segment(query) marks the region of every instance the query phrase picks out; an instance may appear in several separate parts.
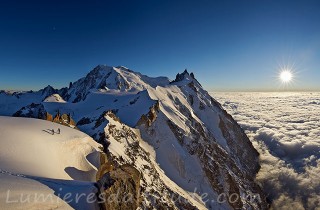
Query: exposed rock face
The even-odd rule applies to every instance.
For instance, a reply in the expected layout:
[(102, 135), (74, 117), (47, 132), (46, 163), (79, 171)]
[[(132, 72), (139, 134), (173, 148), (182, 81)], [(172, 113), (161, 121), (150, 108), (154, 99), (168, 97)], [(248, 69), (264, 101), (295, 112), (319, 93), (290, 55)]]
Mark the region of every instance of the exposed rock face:
[[(99, 184), (109, 186), (103, 189), (107, 195), (113, 194), (119, 190), (120, 195), (124, 199), (126, 190), (134, 195), (133, 203), (129, 205), (121, 203), (117, 204), (104, 203), (104, 208), (110, 209), (134, 209), (138, 206), (143, 209), (268, 209), (265, 197), (260, 188), (255, 182), (255, 176), (259, 169), (258, 154), (241, 128), (203, 88), (195, 78), (194, 73), (189, 74), (186, 70), (177, 76), (175, 80), (171, 82), (166, 78), (151, 78), (132, 71), (124, 67), (109, 67), (100, 65), (83, 78), (60, 90), (46, 89), (45, 94), (55, 92), (61, 96), (66, 103), (46, 103), (41, 101), (43, 92), (27, 93), (9, 96), (5, 93), (0, 93), (0, 97), (9, 97), (11, 101), (20, 100), (26, 103), (25, 97), (33, 95), (37, 95), (38, 104), (23, 109), (16, 115), (20, 116), (24, 113), (30, 113), (29, 116), (38, 118), (39, 112), (43, 113), (43, 118), (55, 122), (77, 127), (103, 145), (105, 154), (101, 156), (103, 160), (98, 174)], [(67, 114), (59, 113), (71, 113), (77, 123)]]
[(76, 123), (72, 118), (70, 114), (60, 114), (59, 110), (54, 116), (47, 112), (45, 109), (43, 104), (35, 104), (33, 103), (25, 107), (22, 107), (20, 110), (13, 114), (14, 117), (19, 117), (36, 118), (50, 121), (70, 127), (75, 128), (77, 128)]
[(58, 90), (53, 88), (52, 86), (48, 85), (48, 86), (38, 92), (42, 92), (41, 93), (43, 100), (48, 97), (54, 94), (58, 93)]
[(188, 75), (189, 77), (189, 74), (186, 68), (183, 73), (180, 74), (180, 73), (177, 74), (175, 80), (171, 83), (175, 82), (178, 82), (183, 81)]
[[(139, 184), (140, 195), (138, 205), (143, 209), (177, 209), (177, 206), (183, 206), (187, 209), (196, 209), (190, 202), (181, 195), (178, 194), (167, 186), (165, 182), (161, 178), (163, 172), (159, 171), (154, 160), (142, 145), (143, 141), (140, 136), (139, 131), (124, 124), (110, 111), (105, 113), (105, 119), (109, 122), (105, 128), (105, 138), (110, 142), (107, 153), (102, 160), (104, 163), (99, 171), (103, 174), (108, 171), (122, 171), (123, 166), (129, 167), (130, 166), (139, 171), (139, 175), (140, 185)], [(127, 174), (123, 174), (124, 179), (126, 179)], [(119, 146), (123, 148), (123, 150), (118, 150)], [(124, 181), (119, 182), (124, 184)], [(173, 200), (174, 197), (178, 199)]]
[(157, 113), (159, 110), (159, 102), (156, 102), (152, 107), (151, 106), (149, 111), (145, 116), (145, 114), (141, 116), (141, 117), (137, 123), (137, 126), (144, 125), (150, 127), (152, 123), (156, 120), (157, 114)]
[(44, 106), (41, 104), (37, 104), (33, 103), (25, 107), (22, 107), (20, 110), (13, 114), (14, 117), (24, 117), (33, 118), (46, 119), (46, 112)]
[(104, 174), (99, 179), (98, 184), (100, 191), (100, 196), (102, 201), (105, 201), (101, 203), (102, 208), (108, 210), (134, 210), (138, 208), (141, 200), (140, 195), (140, 175), (139, 171), (130, 165), (123, 165), (116, 169), (110, 171)]
[[(76, 128), (76, 123), (72, 118), (70, 114), (63, 114), (61, 115), (59, 111), (58, 111), (56, 115), (54, 116), (52, 121), (56, 123), (57, 123), (67, 126), (74, 128)], [(47, 119), (45, 120), (51, 120), (49, 119), (51, 118)]]

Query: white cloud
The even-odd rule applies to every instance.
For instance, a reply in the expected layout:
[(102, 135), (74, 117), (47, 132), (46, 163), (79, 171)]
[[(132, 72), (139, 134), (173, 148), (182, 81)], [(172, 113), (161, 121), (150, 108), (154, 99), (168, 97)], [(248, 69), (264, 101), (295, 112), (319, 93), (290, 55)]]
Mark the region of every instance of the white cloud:
[(264, 190), (273, 202), (273, 209), (320, 209), (320, 119), (320, 93), (212, 93), (213, 97), (219, 101), (223, 106), (238, 122), (246, 132), (255, 147), (261, 155), (260, 158), (262, 168), (257, 176), (257, 180), (263, 185)]

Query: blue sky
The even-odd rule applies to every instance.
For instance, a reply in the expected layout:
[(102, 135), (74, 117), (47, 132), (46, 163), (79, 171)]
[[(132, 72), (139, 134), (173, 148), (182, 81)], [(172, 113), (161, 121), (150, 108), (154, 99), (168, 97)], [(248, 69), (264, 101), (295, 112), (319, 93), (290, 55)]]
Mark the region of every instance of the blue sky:
[[(320, 1), (262, 1), (228, 1), (201, 0), (195, 1), (152, 0), (78, 1), (64, 0), (48, 1), (0, 1), (0, 89), (38, 89), (50, 84), (57, 88), (68, 85), (70, 81), (74, 81), (82, 77), (98, 64), (105, 64), (115, 66), (122, 65), (150, 76), (167, 76), (171, 78), (186, 68), (193, 72), (206, 89), (211, 91), (228, 90), (320, 90)], [(277, 78), (279, 65), (294, 64), (295, 80), (289, 87), (282, 87)]]

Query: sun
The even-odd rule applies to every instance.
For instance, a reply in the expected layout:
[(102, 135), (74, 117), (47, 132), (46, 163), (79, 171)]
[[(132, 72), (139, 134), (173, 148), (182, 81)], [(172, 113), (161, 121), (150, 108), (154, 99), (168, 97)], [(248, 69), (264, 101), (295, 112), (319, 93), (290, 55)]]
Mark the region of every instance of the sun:
[(286, 61), (288, 62), (283, 61), (279, 63), (278, 62), (278, 66), (276, 69), (276, 73), (273, 77), (278, 81), (279, 88), (284, 88), (286, 89), (293, 88), (294, 84), (298, 82), (300, 71), (298, 71), (298, 69), (302, 68), (296, 65), (296, 62), (292, 61)]
[(283, 83), (288, 83), (292, 81), (293, 75), (291, 71), (289, 70), (284, 70), (280, 72), (280, 78)]

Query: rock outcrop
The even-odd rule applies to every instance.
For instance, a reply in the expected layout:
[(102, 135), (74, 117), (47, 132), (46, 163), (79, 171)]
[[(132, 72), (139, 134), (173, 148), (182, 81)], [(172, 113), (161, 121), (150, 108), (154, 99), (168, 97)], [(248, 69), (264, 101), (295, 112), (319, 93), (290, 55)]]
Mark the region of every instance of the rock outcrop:
[(76, 123), (72, 118), (70, 114), (61, 114), (58, 109), (55, 115), (52, 115), (46, 111), (43, 104), (35, 104), (33, 103), (25, 107), (23, 107), (18, 111), (11, 116), (17, 117), (36, 118), (54, 122), (62, 125), (77, 129), (76, 124)]
[(38, 104), (32, 103), (31, 104), (25, 107), (23, 107), (18, 111), (16, 112), (11, 116), (18, 117), (37, 118), (40, 119), (46, 119), (47, 115), (44, 106), (42, 104)]
[(98, 181), (98, 187), (100, 191), (100, 195), (101, 205), (103, 209), (110, 210), (133, 210), (137, 209), (140, 205), (141, 198), (140, 197), (140, 172), (131, 165), (123, 165), (118, 168), (104, 174)]

